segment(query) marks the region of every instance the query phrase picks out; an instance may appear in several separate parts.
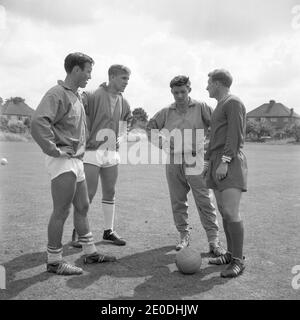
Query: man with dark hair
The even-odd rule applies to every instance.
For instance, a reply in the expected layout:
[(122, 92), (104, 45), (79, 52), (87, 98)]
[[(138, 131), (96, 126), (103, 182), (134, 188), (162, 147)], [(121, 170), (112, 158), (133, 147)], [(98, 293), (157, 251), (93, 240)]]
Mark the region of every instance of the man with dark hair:
[[(123, 246), (127, 242), (114, 231), (115, 207), (115, 191), (118, 174), (118, 165), (120, 161), (120, 157), (118, 151), (119, 146), (117, 142), (120, 131), (119, 125), (121, 121), (129, 123), (132, 117), (129, 104), (122, 95), (128, 83), (131, 71), (125, 66), (117, 64), (111, 66), (108, 71), (109, 82), (101, 84), (99, 88), (93, 92), (85, 92), (83, 95), (84, 105), (86, 113), (89, 135), (86, 146), (86, 151), (84, 159), (84, 166), (87, 182), (90, 204), (97, 192), (99, 177), (101, 178), (102, 194), (102, 207), (104, 218), (104, 228), (103, 239), (113, 244)], [(112, 133), (114, 137), (109, 137), (108, 141), (104, 140), (98, 140), (103, 132), (103, 138), (108, 130)], [(71, 243), (75, 247), (80, 247), (76, 238), (76, 234), (74, 229)]]
[(64, 224), (68, 216), (72, 203), (74, 207), (74, 224), (84, 251), (84, 263), (94, 263), (117, 260), (116, 258), (98, 253), (94, 243), (92, 234), (89, 227), (87, 213), (89, 206), (89, 201), (82, 159), (85, 151), (86, 135), (86, 117), (80, 96), (77, 91), (79, 87), (84, 88), (91, 77), (92, 67), (94, 63), (93, 59), (81, 53), (71, 53), (65, 59), (65, 69), (67, 73), (65, 81), (58, 81), (58, 85), (51, 88), (42, 99), (34, 114), (31, 126), (31, 135), (46, 155), (46, 167), (51, 179), (51, 190), (53, 202), (53, 211), (48, 226), (47, 271), (61, 275), (81, 274), (83, 270), (62, 260), (62, 237)]
[[(203, 162), (203, 154), (201, 154), (201, 147), (197, 141), (197, 131), (206, 132), (210, 124), (212, 109), (205, 103), (194, 100), (189, 97), (191, 90), (191, 84), (189, 78), (185, 76), (177, 76), (171, 80), (170, 86), (175, 102), (158, 112), (149, 122), (147, 129), (149, 139), (153, 139), (156, 131), (180, 132), (181, 137), (185, 137), (187, 131), (193, 132), (189, 139), (179, 140), (178, 144), (175, 138), (170, 140), (167, 149), (170, 154), (170, 160), (166, 167), (166, 174), (171, 201), (173, 216), (176, 228), (180, 234), (180, 240), (175, 250), (180, 250), (188, 246), (190, 241), (190, 230), (188, 222), (188, 209), (187, 196), (190, 190), (192, 190), (198, 212), (209, 242), (209, 250), (217, 256), (219, 256), (225, 253), (224, 249), (220, 246), (219, 237), (219, 229), (216, 215), (216, 211), (213, 205), (210, 192), (206, 187), (203, 179), (200, 175), (201, 171), (200, 167)], [(164, 149), (164, 142), (160, 140), (159, 147)], [(202, 157), (199, 162), (199, 157)]]
[(217, 201), (218, 208), (223, 219), (223, 225), (227, 242), (227, 252), (223, 255), (217, 258), (210, 259), (209, 263), (218, 265), (229, 264), (226, 269), (221, 272), (221, 277), (235, 277), (241, 274), (245, 268), (243, 252), (244, 227), (239, 208), (242, 192), (247, 191), (247, 161), (245, 156), (242, 151), (244, 143), (246, 126), (246, 110), (244, 105), (239, 98), (233, 95), (229, 92), (232, 81), (232, 77), (228, 71), (219, 69), (208, 74), (208, 82), (207, 89), (211, 98), (215, 98), (218, 102), (211, 119), (211, 133), (209, 145), (205, 157), (205, 166), (202, 174), (206, 179), (208, 187), (214, 189), (214, 193)]
[(94, 64), (94, 60), (90, 57), (84, 54), (79, 52), (74, 52), (76, 53), (71, 53), (66, 56), (64, 63), (64, 67), (67, 74), (70, 74), (75, 66), (77, 66), (82, 70), (84, 70), (86, 63), (89, 63), (92, 67)]

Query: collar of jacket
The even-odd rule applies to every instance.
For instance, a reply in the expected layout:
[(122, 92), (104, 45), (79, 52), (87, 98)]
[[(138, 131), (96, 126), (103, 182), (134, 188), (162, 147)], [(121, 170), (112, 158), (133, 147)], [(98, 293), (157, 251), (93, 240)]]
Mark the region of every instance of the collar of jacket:
[[(193, 99), (189, 98), (189, 102), (188, 107), (192, 107), (195, 106), (196, 103)], [(176, 107), (176, 103), (175, 102), (171, 104), (170, 109), (178, 109)]]
[[(108, 86), (106, 82), (103, 82), (102, 85), (101, 83), (99, 87), (103, 88), (107, 93), (109, 93), (108, 90)], [(121, 92), (117, 93), (123, 97)]]

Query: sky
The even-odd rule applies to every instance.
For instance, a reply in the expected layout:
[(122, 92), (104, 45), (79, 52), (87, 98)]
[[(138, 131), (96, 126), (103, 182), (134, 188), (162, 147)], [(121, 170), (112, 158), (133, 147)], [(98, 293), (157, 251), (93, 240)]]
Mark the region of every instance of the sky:
[(253, 0), (249, 1), (235, 0), (127, 0), (0, 0), (0, 95), (4, 100), (10, 97), (19, 96), (25, 98), (27, 104), (35, 110), (46, 91), (56, 84), (58, 79), (65, 79), (63, 63), (65, 57), (68, 53), (78, 51), (88, 54), (95, 60), (92, 77), (86, 89), (91, 91), (107, 80), (107, 71), (110, 65), (115, 63), (127, 65), (132, 72), (128, 86), (124, 94), (133, 109), (140, 107), (144, 108), (150, 117), (162, 108), (173, 102), (169, 86), (170, 80), (175, 76), (181, 74), (189, 76), (192, 84), (191, 97), (206, 102), (214, 108), (217, 102), (209, 98), (206, 89), (208, 73), (217, 68), (224, 68), (230, 71), (234, 79), (231, 92), (240, 97), (249, 111), (272, 99), (282, 103), (300, 113), (300, 0)]

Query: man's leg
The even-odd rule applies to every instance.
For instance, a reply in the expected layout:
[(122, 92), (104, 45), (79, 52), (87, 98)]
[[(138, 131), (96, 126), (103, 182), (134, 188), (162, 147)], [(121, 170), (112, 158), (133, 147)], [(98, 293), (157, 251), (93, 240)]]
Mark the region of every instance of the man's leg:
[(179, 164), (166, 164), (166, 175), (169, 191), (171, 203), (174, 222), (177, 229), (180, 234), (180, 243), (176, 246), (176, 250), (179, 250), (189, 245), (189, 238), (190, 234), (188, 222), (188, 202), (187, 195), (190, 189), (185, 177), (183, 170), (183, 166)]
[(85, 256), (84, 261), (87, 263), (101, 262), (112, 261), (116, 261), (116, 258), (112, 256), (108, 256), (98, 253), (94, 242), (92, 234), (90, 231), (87, 214), (89, 207), (89, 199), (88, 194), (87, 185), (85, 180), (77, 183), (76, 193), (75, 193), (73, 201), (74, 209), (74, 221), (75, 227), (79, 237), (79, 241), (82, 245)]
[(92, 201), (97, 191), (99, 179), (100, 171), (100, 167), (87, 163), (85, 163), (84, 166), (85, 175), (86, 179), (87, 188), (88, 192), (89, 202), (92, 203)]
[(72, 172), (66, 172), (53, 179), (51, 182), (51, 190), (53, 202), (53, 212), (50, 219), (48, 227), (48, 235), (47, 258), (47, 271), (62, 275), (77, 274), (81, 274), (83, 269), (70, 265), (62, 260), (62, 237), (64, 224), (69, 214), (70, 209), (76, 189), (76, 175)]
[(232, 246), (230, 234), (228, 228), (228, 219), (226, 219), (226, 214), (224, 211), (224, 210), (221, 197), (221, 192), (214, 190), (215, 197), (217, 202), (218, 209), (221, 215), (223, 223), (223, 228), (225, 233), (227, 245), (227, 252), (232, 253)]
[(100, 168), (100, 173), (102, 189), (102, 206), (104, 217), (104, 228), (103, 239), (111, 242), (116, 245), (125, 245), (126, 241), (119, 236), (114, 230), (115, 208), (115, 191), (118, 175), (118, 165), (112, 165), (114, 166), (104, 167)]
[[(100, 167), (87, 163), (85, 163), (84, 166), (86, 181), (88, 193), (89, 202), (92, 203), (92, 201), (97, 191), (99, 178)], [(74, 228), (72, 236), (71, 246), (75, 247), (76, 248), (82, 248), (81, 244), (78, 240), (78, 235), (75, 230), (76, 229), (75, 220), (76, 219), (75, 214), (75, 210), (74, 212)]]
[(210, 250), (212, 252), (217, 256), (225, 254), (225, 250), (220, 246), (219, 235), (219, 227), (217, 219), (217, 213), (212, 201), (212, 192), (206, 188), (203, 178), (198, 175), (187, 175), (187, 180), (191, 187), (195, 201), (202, 225), (206, 232)]
[(245, 267), (244, 264), (243, 250), (244, 230), (243, 221), (240, 214), (239, 209), (242, 191), (240, 189), (232, 188), (228, 188), (221, 192), (221, 201), (224, 217), (227, 222), (227, 226), (232, 248), (232, 257), (231, 262), (225, 270), (221, 272), (221, 277), (235, 277), (242, 273)]
[(232, 254), (232, 247), (230, 234), (228, 228), (228, 222), (225, 218), (225, 215), (222, 203), (221, 192), (215, 189), (214, 193), (219, 211), (222, 218), (224, 232), (225, 232), (226, 239), (227, 245), (227, 252), (223, 255), (219, 256), (221, 257), (209, 259), (209, 263), (212, 264), (222, 265), (225, 264), (229, 264), (231, 260)]

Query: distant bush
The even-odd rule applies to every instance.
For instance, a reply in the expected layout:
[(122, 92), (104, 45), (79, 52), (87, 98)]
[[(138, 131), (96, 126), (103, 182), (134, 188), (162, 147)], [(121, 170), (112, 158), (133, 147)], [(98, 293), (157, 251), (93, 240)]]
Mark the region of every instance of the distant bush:
[(31, 137), (26, 134), (27, 135), (22, 135), (14, 133), (8, 132), (0, 132), (0, 141), (5, 141), (22, 142), (27, 142), (32, 140)]
[(0, 116), (0, 131), (7, 132), (9, 131), (8, 126), (8, 121), (6, 117), (4, 116)]
[(246, 133), (248, 137), (249, 138), (254, 141), (261, 141), (262, 137), (266, 137), (273, 136), (275, 132), (275, 130), (272, 126), (268, 121), (262, 121), (248, 120), (246, 124)]
[(286, 133), (288, 137), (292, 137), (297, 141), (295, 142), (300, 142), (300, 124), (298, 123), (296, 123), (286, 127), (285, 130)]
[(31, 128), (31, 122), (30, 118), (26, 118), (24, 121), (24, 125), (29, 129)]
[(10, 132), (15, 133), (23, 134), (27, 132), (28, 130), (27, 126), (21, 121), (19, 120), (16, 121), (14, 120), (12, 121), (8, 121), (8, 128)]

